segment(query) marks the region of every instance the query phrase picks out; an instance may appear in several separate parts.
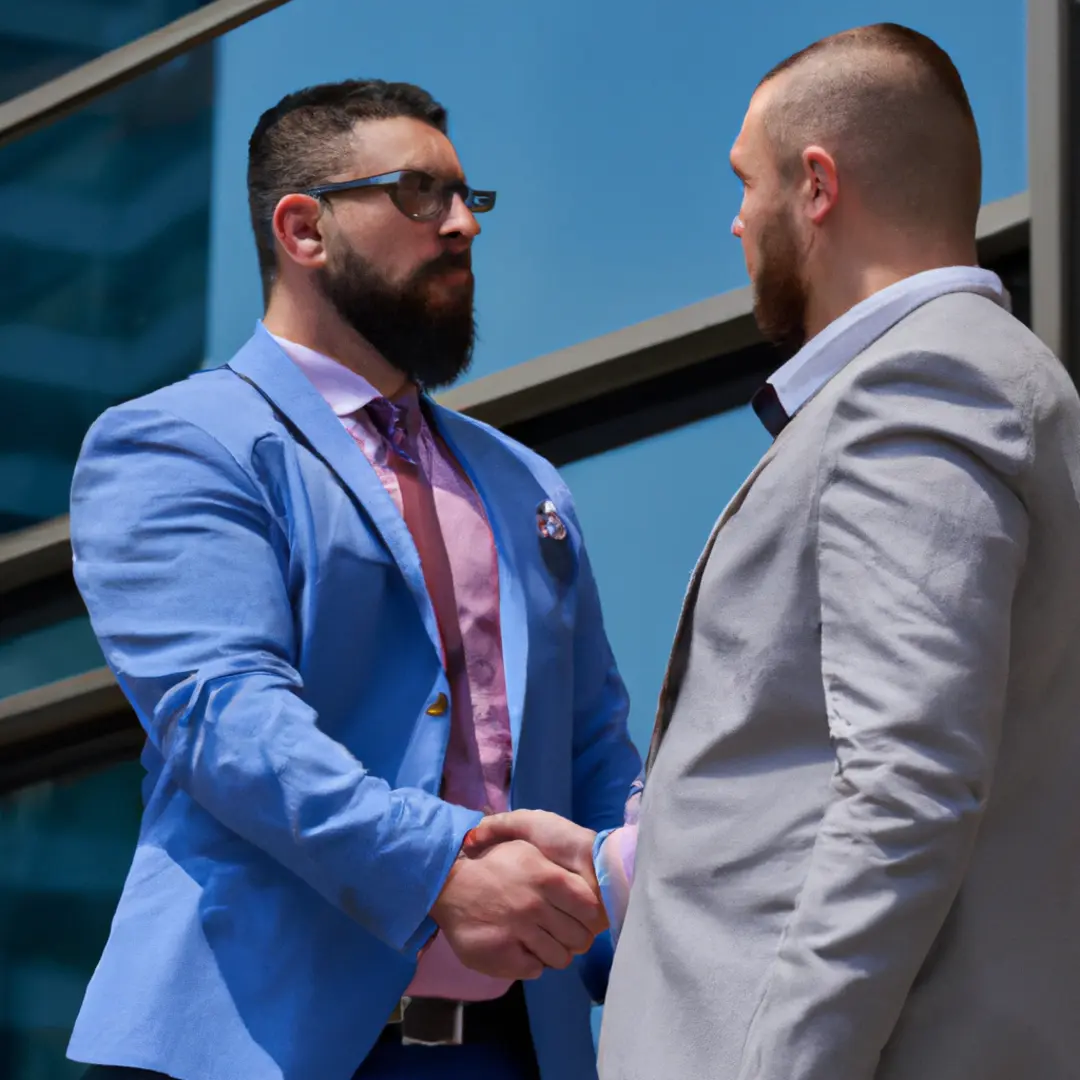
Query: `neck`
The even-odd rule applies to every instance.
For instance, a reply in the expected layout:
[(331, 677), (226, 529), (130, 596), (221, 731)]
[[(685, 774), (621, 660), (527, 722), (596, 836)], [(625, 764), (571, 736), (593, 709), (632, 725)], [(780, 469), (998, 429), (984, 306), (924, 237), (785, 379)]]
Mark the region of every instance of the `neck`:
[(889, 286), (921, 272), (953, 266), (978, 266), (975, 242), (958, 244), (934, 244), (920, 237), (920, 245), (876, 255), (850, 255), (834, 259), (831, 266), (820, 266), (808, 274), (808, 281), (822, 281), (822, 288), (810, 290), (805, 321), (807, 340), (815, 336), (857, 304)]
[(385, 359), (362, 335), (343, 321), (321, 296), (298, 297), (279, 285), (273, 292), (262, 323), (270, 333), (322, 353), (358, 374), (387, 399), (397, 397), (410, 387), (408, 378)]

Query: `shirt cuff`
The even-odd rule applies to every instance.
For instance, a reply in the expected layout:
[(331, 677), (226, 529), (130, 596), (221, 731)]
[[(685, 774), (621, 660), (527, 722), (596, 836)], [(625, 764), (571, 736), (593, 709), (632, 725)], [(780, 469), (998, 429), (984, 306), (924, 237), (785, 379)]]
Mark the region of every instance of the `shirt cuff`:
[(632, 882), (633, 858), (636, 847), (637, 825), (629, 825), (599, 833), (594, 841), (593, 860), (602, 900), (607, 913), (613, 945), (616, 945), (625, 919)]

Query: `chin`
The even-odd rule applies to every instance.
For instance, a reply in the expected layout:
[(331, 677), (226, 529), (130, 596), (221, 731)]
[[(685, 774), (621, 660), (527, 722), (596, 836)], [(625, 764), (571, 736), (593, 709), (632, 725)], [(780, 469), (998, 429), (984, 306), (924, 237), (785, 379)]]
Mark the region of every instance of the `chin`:
[(473, 287), (471, 281), (466, 285), (452, 287), (433, 285), (428, 291), (426, 299), (428, 309), (434, 312), (443, 313), (459, 309), (467, 305), (471, 305), (473, 292)]

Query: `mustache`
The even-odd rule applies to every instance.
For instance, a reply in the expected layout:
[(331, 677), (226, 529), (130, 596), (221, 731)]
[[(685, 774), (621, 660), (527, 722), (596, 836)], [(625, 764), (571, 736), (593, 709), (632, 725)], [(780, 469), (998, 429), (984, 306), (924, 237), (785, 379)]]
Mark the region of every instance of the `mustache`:
[(445, 252), (425, 265), (417, 276), (424, 277), (434, 276), (444, 271), (458, 269), (471, 270), (471, 251), (467, 249), (461, 252)]

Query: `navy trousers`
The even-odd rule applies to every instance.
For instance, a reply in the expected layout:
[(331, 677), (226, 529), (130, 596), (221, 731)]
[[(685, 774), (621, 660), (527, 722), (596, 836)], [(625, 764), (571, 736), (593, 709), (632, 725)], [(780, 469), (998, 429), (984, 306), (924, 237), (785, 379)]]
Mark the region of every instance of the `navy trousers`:
[[(393, 1042), (379, 1042), (354, 1076), (354, 1080), (539, 1080), (531, 1046), (519, 1050), (496, 1044), (479, 1043), (453, 1047), (404, 1046)], [(172, 1080), (163, 1073), (114, 1066), (92, 1066), (83, 1080)]]

